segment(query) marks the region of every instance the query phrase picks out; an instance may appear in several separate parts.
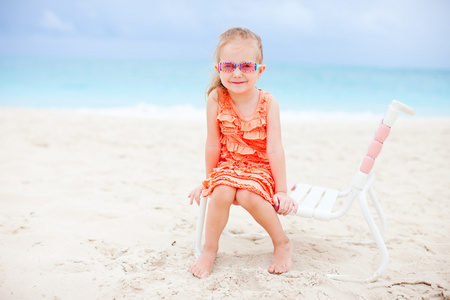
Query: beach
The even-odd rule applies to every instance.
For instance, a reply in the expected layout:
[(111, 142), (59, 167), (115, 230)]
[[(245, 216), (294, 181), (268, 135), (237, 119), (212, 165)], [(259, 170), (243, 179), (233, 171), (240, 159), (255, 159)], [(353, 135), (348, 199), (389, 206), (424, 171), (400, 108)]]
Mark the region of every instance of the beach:
[[(204, 179), (204, 146), (206, 127), (203, 121), (183, 121), (84, 114), (74, 112), (2, 107), (0, 114), (0, 299), (403, 299), (450, 299), (450, 223), (447, 218), (450, 211), (450, 118), (401, 117), (395, 124), (374, 167), (376, 178), (374, 189), (386, 214), (387, 228), (384, 238), (388, 249), (389, 261), (387, 269), (377, 281), (368, 283), (341, 282), (328, 278), (325, 274), (352, 274), (368, 277), (379, 266), (380, 257), (376, 246), (345, 243), (341, 239), (368, 239), (370, 234), (356, 201), (346, 217), (328, 222), (291, 216), (281, 217), (284, 228), (294, 245), (293, 263), (289, 273), (271, 276), (267, 271), (272, 255), (272, 244), (268, 237), (259, 239), (222, 236), (218, 256), (210, 277), (203, 280), (193, 277), (189, 270), (195, 260), (193, 245), (198, 206), (190, 205), (186, 195)], [(360, 121), (282, 122), (282, 132), (289, 180), (346, 190), (378, 126), (378, 122)], [(229, 230), (235, 233), (263, 231), (241, 207), (232, 207)]]

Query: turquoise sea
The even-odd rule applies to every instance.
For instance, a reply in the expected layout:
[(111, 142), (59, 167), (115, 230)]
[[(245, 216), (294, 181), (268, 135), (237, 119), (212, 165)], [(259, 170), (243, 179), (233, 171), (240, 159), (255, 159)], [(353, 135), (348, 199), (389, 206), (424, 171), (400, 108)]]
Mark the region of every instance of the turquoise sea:
[[(54, 109), (68, 109), (152, 117), (172, 117), (195, 118), (203, 113), (205, 102), (204, 92), (213, 68), (210, 61), (184, 61), (166, 60), (32, 57), (2, 56), (0, 60), (0, 106)], [(266, 72), (258, 83), (258, 87), (271, 92), (277, 99), (283, 112), (288, 112), (290, 116), (312, 116), (326, 119), (341, 114), (356, 116), (367, 114), (382, 114), (393, 99), (403, 102), (414, 108), (419, 116), (450, 116), (450, 69), (412, 69), (342, 66), (311, 66), (283, 63), (273, 63), (266, 61)]]

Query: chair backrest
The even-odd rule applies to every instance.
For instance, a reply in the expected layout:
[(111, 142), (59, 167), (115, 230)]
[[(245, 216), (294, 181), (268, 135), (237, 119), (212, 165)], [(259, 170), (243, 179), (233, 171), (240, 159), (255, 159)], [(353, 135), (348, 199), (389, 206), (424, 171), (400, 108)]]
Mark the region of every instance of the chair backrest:
[(381, 120), (380, 125), (374, 136), (374, 138), (369, 147), (366, 154), (363, 158), (359, 167), (359, 170), (356, 175), (353, 181), (352, 185), (357, 188), (362, 189), (367, 179), (368, 174), (372, 171), (375, 161), (382, 149), (383, 144), (387, 138), (390, 132), (391, 128), (395, 122), (398, 116), (399, 112), (403, 112), (413, 116), (415, 113), (414, 109), (394, 99), (389, 106), (385, 114), (383, 119)]

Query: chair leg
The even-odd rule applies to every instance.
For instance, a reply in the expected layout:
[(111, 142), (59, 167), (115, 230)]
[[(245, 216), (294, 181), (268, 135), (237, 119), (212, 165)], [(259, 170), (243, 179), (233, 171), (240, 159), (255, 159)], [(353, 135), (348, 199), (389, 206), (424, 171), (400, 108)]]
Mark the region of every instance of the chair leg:
[[(372, 187), (370, 186), (368, 190), (368, 192), (373, 204), (376, 209), (380, 222), (380, 228), (379, 230), (382, 236), (384, 235), (386, 228), (386, 221), (385, 216), (382, 210), (378, 200)], [(372, 239), (370, 240), (363, 241), (359, 240), (347, 239), (341, 241), (351, 243), (357, 245), (367, 245), (376, 243), (376, 241)]]
[(386, 228), (386, 221), (385, 216), (382, 210), (378, 200), (372, 187), (370, 187), (368, 191), (370, 197), (378, 214), (380, 221), (380, 231), (381, 235), (384, 235)]
[(205, 220), (206, 209), (208, 198), (204, 197), (202, 197), (200, 201), (199, 215), (198, 216), (196, 230), (195, 234), (194, 249), (195, 256), (198, 258), (201, 254), (202, 250), (202, 243), (203, 231)]
[[(360, 205), (361, 209), (370, 229), (378, 248), (381, 254), (381, 263), (378, 269), (370, 277), (366, 278), (360, 278), (353, 276), (349, 275), (345, 275), (329, 274), (326, 276), (337, 280), (359, 282), (372, 282), (376, 280), (385, 270), (387, 266), (388, 262), (388, 252), (380, 231), (378, 228), (368, 207), (366, 194), (363, 190), (359, 196)], [(378, 213), (384, 221), (384, 216), (382, 212), (378, 202), (376, 199), (375, 195), (372, 190), (370, 195), (374, 203), (376, 203), (376, 208)], [(382, 225), (386, 222), (382, 221)]]

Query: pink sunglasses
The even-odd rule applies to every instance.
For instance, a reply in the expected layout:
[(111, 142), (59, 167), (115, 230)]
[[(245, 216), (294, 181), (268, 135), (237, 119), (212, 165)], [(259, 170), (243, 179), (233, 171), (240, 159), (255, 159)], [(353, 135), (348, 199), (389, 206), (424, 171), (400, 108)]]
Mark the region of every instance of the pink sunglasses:
[(218, 67), (219, 71), (226, 72), (234, 72), (238, 66), (240, 71), (247, 73), (248, 72), (253, 72), (257, 70), (258, 66), (256, 63), (250, 62), (245, 62), (238, 64), (236, 64), (232, 62), (219, 62)]

